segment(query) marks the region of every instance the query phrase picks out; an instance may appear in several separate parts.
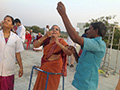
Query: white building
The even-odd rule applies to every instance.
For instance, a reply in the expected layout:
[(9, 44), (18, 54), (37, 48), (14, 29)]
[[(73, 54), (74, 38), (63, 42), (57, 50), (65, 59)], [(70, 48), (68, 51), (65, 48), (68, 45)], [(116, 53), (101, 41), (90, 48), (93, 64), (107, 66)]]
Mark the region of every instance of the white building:
[(79, 30), (79, 35), (81, 36), (84, 32), (85, 28), (84, 27), (85, 23), (77, 23), (77, 27)]

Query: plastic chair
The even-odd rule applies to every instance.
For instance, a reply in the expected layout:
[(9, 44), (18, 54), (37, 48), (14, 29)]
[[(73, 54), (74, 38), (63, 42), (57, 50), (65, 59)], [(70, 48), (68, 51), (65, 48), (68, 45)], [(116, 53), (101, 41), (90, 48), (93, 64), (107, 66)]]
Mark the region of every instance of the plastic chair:
[(29, 86), (28, 90), (30, 90), (32, 79), (33, 71), (34, 69), (45, 73), (47, 74), (46, 85), (45, 86), (45, 90), (47, 90), (47, 86), (48, 82), (49, 74), (54, 75), (62, 75), (63, 79), (62, 88), (62, 90), (64, 90), (64, 75), (61, 73), (53, 73), (44, 71), (38, 68), (35, 67), (37, 66), (33, 66), (32, 69), (30, 79)]

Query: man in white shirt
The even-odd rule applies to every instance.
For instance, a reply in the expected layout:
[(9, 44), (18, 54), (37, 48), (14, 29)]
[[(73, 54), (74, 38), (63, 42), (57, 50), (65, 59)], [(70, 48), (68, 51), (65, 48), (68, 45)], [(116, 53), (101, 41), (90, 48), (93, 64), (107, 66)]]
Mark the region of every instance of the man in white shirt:
[[(74, 64), (73, 66), (75, 59), (73, 53), (70, 57), (69, 55), (67, 59), (68, 59), (67, 65), (69, 65), (69, 56), (70, 58), (70, 65), (71, 63), (70, 67), (74, 67)], [(76, 47), (76, 43), (73, 42), (69, 36), (68, 35), (67, 41), (68, 45)]]
[(15, 20), (15, 24), (16, 24), (18, 28), (17, 28), (16, 32), (21, 39), (24, 44), (25, 41), (25, 30), (26, 30), (24, 26), (22, 25), (20, 20), (17, 18)]
[(44, 36), (48, 30), (49, 32), (49, 25), (46, 25), (46, 28), (44, 30)]

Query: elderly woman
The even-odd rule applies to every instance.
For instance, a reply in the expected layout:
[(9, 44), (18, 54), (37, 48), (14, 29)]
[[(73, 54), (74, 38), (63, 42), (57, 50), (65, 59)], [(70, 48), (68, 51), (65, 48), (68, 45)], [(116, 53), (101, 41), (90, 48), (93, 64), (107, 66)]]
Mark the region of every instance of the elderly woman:
[[(44, 51), (43, 56), (41, 61), (41, 65), (40, 69), (41, 69), (48, 72), (57, 73), (62, 73), (66, 76), (67, 73), (66, 72), (67, 61), (66, 60), (66, 55), (71, 55), (71, 51), (69, 51), (67, 47), (69, 45), (61, 38), (59, 38), (60, 34), (60, 29), (57, 25), (53, 25), (50, 31), (47, 32), (46, 35), (45, 35), (40, 39), (36, 41), (33, 45), (34, 47), (38, 47), (42, 45), (43, 45)], [(47, 75), (45, 73), (39, 72), (37, 78), (36, 82), (34, 86), (34, 89), (32, 90), (45, 90), (45, 87)], [(47, 90), (57, 90), (58, 88), (59, 83), (61, 75), (50, 75), (49, 78), (47, 88)]]
[(15, 62), (17, 58), (17, 60), (20, 68), (19, 72), (19, 76), (20, 78), (23, 74), (23, 68), (21, 58), (20, 52), (24, 50), (23, 47), (22, 42), (18, 35), (17, 35), (10, 30), (13, 28), (14, 24), (14, 19), (10, 16), (8, 15), (4, 18), (2, 28), (3, 28), (0, 32), (0, 90), (13, 90), (14, 86), (14, 80)]

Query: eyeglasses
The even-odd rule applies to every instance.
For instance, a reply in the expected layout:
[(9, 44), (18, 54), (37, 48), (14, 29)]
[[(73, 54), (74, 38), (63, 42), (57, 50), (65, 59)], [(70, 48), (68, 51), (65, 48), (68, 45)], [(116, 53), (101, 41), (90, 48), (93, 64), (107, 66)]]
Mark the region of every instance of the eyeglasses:
[(55, 28), (51, 28), (50, 31), (54, 30), (59, 31), (59, 29)]

